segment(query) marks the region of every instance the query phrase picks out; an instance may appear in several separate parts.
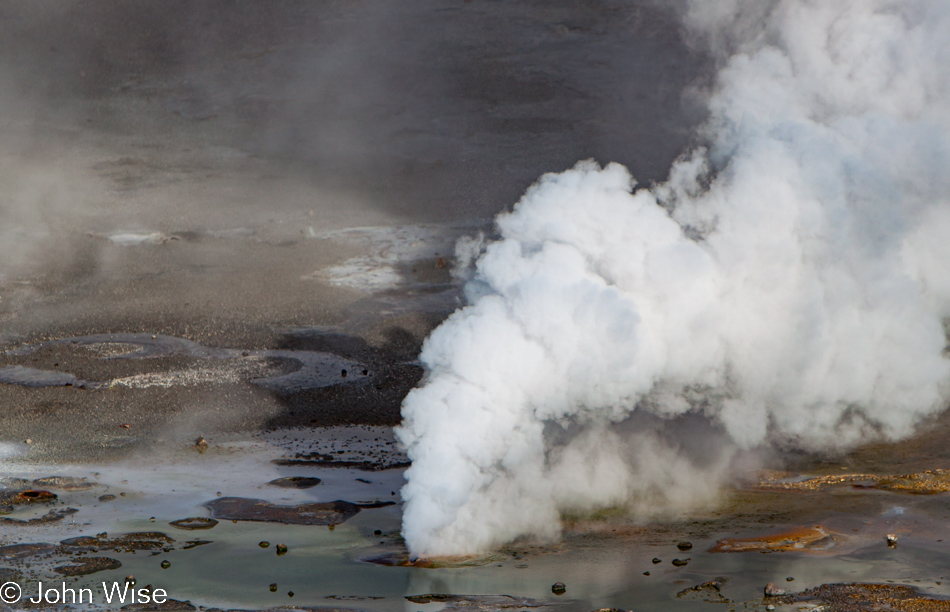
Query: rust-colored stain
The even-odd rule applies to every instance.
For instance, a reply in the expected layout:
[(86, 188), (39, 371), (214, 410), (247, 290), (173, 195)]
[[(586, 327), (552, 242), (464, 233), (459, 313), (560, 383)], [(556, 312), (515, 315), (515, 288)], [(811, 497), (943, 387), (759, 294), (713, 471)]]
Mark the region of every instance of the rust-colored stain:
[(803, 526), (766, 535), (747, 538), (728, 538), (720, 540), (709, 552), (717, 553), (732, 552), (781, 552), (793, 550), (821, 549), (829, 547), (833, 544), (833, 537), (819, 525), (814, 526)]
[(20, 491), (17, 495), (17, 500), (21, 503), (29, 503), (47, 501), (51, 501), (57, 499), (57, 496), (49, 491), (31, 489), (29, 490)]

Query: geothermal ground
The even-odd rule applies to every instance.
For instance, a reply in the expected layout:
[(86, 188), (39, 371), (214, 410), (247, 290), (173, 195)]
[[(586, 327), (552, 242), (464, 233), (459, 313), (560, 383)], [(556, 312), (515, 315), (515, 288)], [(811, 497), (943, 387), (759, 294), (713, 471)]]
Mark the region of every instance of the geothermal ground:
[[(492, 216), (510, 207), (538, 176), (588, 157), (624, 163), (643, 185), (662, 180), (706, 115), (700, 100), (714, 73), (714, 61), (684, 42), (677, 17), (651, 2), (472, 1), (375, 3), (0, 2), (0, 515), (0, 583), (15, 583), (32, 599), (39, 584), (91, 589), (92, 603), (0, 604), (0, 609), (217, 610), (735, 610), (950, 610), (950, 446), (950, 418), (935, 417), (902, 443), (879, 442), (836, 455), (776, 454), (734, 480), (708, 508), (635, 519), (622, 507), (564, 516), (559, 542), (518, 541), (486, 555), (447, 559), (410, 559), (400, 529), (406, 456), (394, 440), (402, 399), (425, 375), (418, 359), (424, 337), (463, 302), (455, 245), (460, 237), (493, 232)], [(103, 581), (169, 595), (165, 604), (105, 601)]]

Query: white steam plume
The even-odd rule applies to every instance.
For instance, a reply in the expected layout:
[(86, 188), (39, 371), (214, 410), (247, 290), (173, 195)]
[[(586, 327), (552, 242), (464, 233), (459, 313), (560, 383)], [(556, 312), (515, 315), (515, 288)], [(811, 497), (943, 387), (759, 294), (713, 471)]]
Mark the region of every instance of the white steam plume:
[[(642, 512), (709, 500), (739, 452), (775, 444), (812, 449), (843, 448), (874, 436), (905, 437), (922, 418), (946, 407), (950, 378), (944, 323), (950, 307), (950, 6), (946, 2), (776, 2), (750, 26), (746, 4), (696, 2), (685, 15), (689, 31), (724, 55), (704, 136), (709, 145), (676, 163), (666, 184), (638, 191), (624, 167), (582, 162), (567, 172), (542, 176), (510, 213), (497, 218), (500, 239), (486, 246), (467, 289), (470, 305), (452, 315), (426, 342), (421, 356), (429, 377), (405, 399), (400, 436), (413, 462), (405, 489), (404, 536), (414, 556), (479, 553), (520, 536), (557, 537), (562, 513), (617, 504)], [(690, 417), (707, 421), (705, 434), (670, 436), (672, 422), (685, 427)], [(715, 448), (697, 451), (704, 440)]]

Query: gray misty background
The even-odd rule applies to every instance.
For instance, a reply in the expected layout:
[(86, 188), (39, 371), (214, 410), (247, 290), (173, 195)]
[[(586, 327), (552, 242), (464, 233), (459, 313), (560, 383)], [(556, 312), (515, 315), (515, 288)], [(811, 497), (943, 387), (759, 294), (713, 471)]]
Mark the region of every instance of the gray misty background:
[[(6, 338), (103, 331), (159, 331), (222, 343), (272, 338), (269, 326), (345, 324), (358, 304), (368, 312), (367, 292), (323, 282), (315, 272), (360, 254), (368, 246), (334, 239), (325, 233), (347, 228), (431, 223), (472, 228), (510, 206), (541, 173), (563, 169), (586, 157), (626, 164), (642, 184), (664, 178), (671, 162), (688, 146), (693, 128), (702, 120), (700, 88), (711, 62), (686, 47), (678, 20), (669, 8), (651, 2), (608, 0), (401, 0), (397, 2), (325, 1), (37, 1), (0, 3), (0, 316)], [(409, 314), (394, 323), (420, 339), (445, 310), (415, 322)], [(128, 247), (108, 238), (124, 232), (156, 239)]]

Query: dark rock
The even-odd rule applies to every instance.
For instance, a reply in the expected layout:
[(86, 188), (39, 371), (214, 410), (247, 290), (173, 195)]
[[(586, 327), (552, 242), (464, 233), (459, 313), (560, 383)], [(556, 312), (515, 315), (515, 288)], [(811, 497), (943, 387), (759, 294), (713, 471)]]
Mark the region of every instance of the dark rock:
[(218, 524), (218, 521), (212, 518), (202, 517), (191, 517), (187, 518), (176, 520), (169, 523), (170, 525), (179, 529), (188, 530), (199, 530), (212, 528)]
[(101, 502), (107, 502), (112, 501), (116, 499), (116, 496), (112, 494), (105, 494), (100, 496), (99, 496), (98, 500)]
[(91, 574), (100, 571), (116, 569), (120, 568), (121, 564), (118, 560), (106, 557), (91, 557), (83, 559), (75, 565), (70, 565), (55, 567), (55, 571), (66, 576), (79, 576)]
[(658, 564), (662, 562), (662, 560), (658, 558), (653, 558), (652, 561), (653, 564)]
[(321, 483), (321, 479), (313, 477), (294, 476), (275, 479), (267, 483), (268, 485), (286, 488), (303, 489), (307, 489), (315, 486)]
[(276, 546), (276, 551), (277, 555), (283, 555), (287, 553), (288, 549), (287, 545), (278, 543)]
[(685, 559), (673, 559), (672, 561), (672, 565), (679, 567), (686, 566), (690, 560), (689, 558)]
[(677, 548), (681, 551), (687, 551), (692, 549), (692, 543), (687, 541), (682, 541), (677, 544)]
[(553, 594), (560, 595), (566, 592), (566, 585), (562, 582), (557, 582), (552, 585), (551, 589)]
[(775, 597), (780, 596), (785, 594), (787, 592), (785, 590), (779, 587), (774, 583), (770, 582), (765, 586), (764, 591), (764, 595), (767, 597)]
[(359, 512), (360, 508), (355, 504), (340, 500), (324, 503), (313, 503), (290, 506), (277, 505), (261, 500), (232, 497), (223, 497), (203, 504), (211, 510), (213, 516), (221, 519), (272, 522), (308, 525), (331, 525), (343, 523)]

